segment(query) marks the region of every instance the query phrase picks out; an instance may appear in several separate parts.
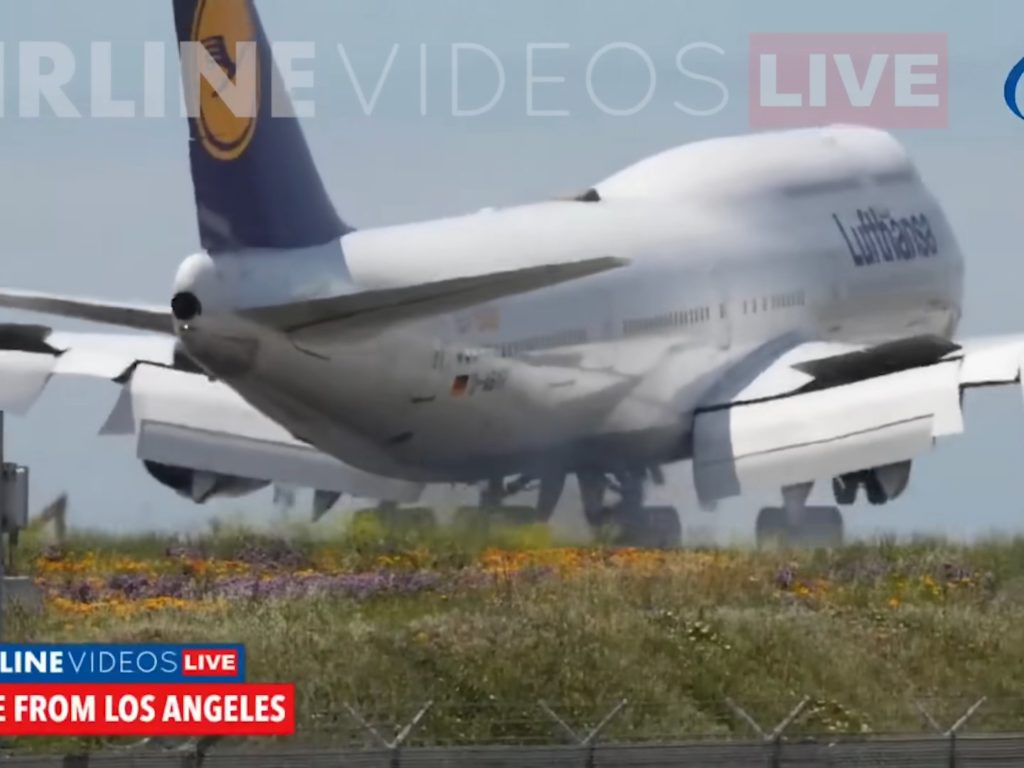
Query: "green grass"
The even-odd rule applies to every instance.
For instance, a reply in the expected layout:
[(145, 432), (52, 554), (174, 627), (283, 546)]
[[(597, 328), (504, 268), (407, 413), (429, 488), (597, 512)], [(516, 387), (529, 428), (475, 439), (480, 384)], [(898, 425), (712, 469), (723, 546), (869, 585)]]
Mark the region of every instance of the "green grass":
[[(499, 544), (523, 549), (500, 568), (481, 569), (489, 543), (485, 536), (420, 533), (396, 538), (367, 527), (334, 537), (296, 536), (292, 545), (315, 569), (326, 556), (343, 572), (412, 568), (442, 575), (437, 589), (414, 595), (382, 594), (362, 599), (325, 595), (286, 600), (227, 600), (123, 615), (103, 609), (73, 615), (51, 605), (41, 616), (15, 615), (7, 623), (7, 641), (244, 642), (251, 680), (296, 682), (301, 738), (310, 741), (364, 741), (346, 703), (377, 723), (400, 726), (429, 698), (435, 703), (414, 734), (414, 743), (554, 741), (560, 733), (537, 704), (544, 699), (573, 726), (593, 725), (623, 697), (630, 702), (607, 729), (610, 740), (751, 735), (724, 703), (729, 696), (770, 729), (806, 694), (813, 700), (792, 733), (921, 732), (920, 700), (946, 726), (980, 695), (991, 698), (971, 722), (974, 730), (1021, 729), (1024, 718), (1024, 539), (963, 546), (935, 541), (862, 543), (836, 552), (779, 553), (729, 552), (625, 553), (608, 562), (609, 552), (547, 549), (543, 532), (500, 533)], [(154, 539), (118, 540), (87, 535), (71, 543), (71, 557), (87, 550), (98, 554), (98, 570), (120, 557), (151, 560), (153, 572), (172, 572), (179, 563), (165, 556), (166, 542)], [(212, 558), (227, 558), (271, 543), (236, 531), (202, 543)], [(253, 567), (270, 573), (288, 569), (272, 563)], [(79, 576), (45, 576), (50, 585)]]

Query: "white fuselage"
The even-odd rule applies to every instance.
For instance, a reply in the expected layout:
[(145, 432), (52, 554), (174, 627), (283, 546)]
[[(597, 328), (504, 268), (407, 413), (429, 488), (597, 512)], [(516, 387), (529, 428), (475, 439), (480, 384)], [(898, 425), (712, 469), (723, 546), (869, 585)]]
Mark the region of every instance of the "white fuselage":
[[(266, 332), (258, 336), (258, 351), (236, 375), (220, 366), (224, 379), (255, 405), (295, 434), (346, 462), (375, 473), (423, 481), (471, 481), (493, 476), (589, 468), (642, 468), (688, 458), (693, 414), (722, 373), (758, 348), (788, 337), (865, 343), (928, 334), (951, 337), (960, 318), (963, 262), (950, 225), (897, 141), (878, 130), (842, 127), (702, 141), (648, 159), (596, 186), (600, 202), (552, 201), (421, 223), (354, 232), (335, 243), (305, 252), (269, 252), (192, 257), (183, 264), (174, 289), (194, 291), (207, 306), (231, 310), (603, 256), (625, 257), (628, 267), (445, 316), (415, 322), (366, 339), (304, 341)], [(204, 366), (226, 351), (221, 340), (182, 336), (191, 352)]]

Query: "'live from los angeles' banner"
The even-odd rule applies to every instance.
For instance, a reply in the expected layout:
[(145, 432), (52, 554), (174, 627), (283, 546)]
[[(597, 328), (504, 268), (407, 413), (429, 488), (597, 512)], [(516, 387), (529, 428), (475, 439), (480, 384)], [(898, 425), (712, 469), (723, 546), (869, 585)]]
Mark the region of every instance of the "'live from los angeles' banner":
[(289, 683), (245, 683), (245, 648), (240, 645), (185, 645), (36, 644), (30, 645), (0, 645), (0, 735), (94, 736), (217, 735), (229, 736), (290, 735), (295, 731), (294, 685)]

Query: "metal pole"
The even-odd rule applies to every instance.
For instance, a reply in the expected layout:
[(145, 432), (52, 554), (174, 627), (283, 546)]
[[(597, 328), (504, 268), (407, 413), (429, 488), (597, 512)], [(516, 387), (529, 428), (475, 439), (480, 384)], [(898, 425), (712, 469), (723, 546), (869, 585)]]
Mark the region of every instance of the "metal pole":
[(4, 452), (4, 412), (0, 410), (0, 641), (2, 641), (5, 627), (6, 597), (4, 584), (5, 578), (5, 567), (6, 553), (4, 547), (4, 541), (7, 525), (7, 511), (5, 507), (7, 485)]

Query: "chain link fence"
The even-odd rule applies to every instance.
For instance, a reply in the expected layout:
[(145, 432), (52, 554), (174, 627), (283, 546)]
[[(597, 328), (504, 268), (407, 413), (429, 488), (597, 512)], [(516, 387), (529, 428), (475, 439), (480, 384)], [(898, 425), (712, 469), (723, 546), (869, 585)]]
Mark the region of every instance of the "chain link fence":
[(273, 748), (203, 752), (194, 748), (158, 751), (36, 756), (10, 756), (0, 760), (4, 768), (321, 768), (509, 768), (516, 766), (544, 768), (701, 768), (715, 766), (730, 768), (804, 766), (913, 766), (917, 768), (964, 766), (1024, 766), (1024, 734), (1020, 735), (956, 737), (892, 737), (867, 740), (793, 743), (785, 742), (692, 742), (634, 745), (603, 744), (586, 747), (496, 746), (360, 750), (336, 749)]
[(288, 740), (244, 741), (205, 737), (179, 742), (157, 738), (106, 746), (90, 753), (32, 754), (27, 742), (16, 741), (0, 754), (0, 768), (94, 768), (234, 766), (257, 768), (280, 766), (349, 766), (365, 768), (531, 766), (594, 768), (601, 766), (910, 766), (1024, 766), (1024, 699), (947, 699), (880, 702), (873, 718), (884, 726), (884, 717), (912, 711), (920, 732), (889, 736), (877, 725), (869, 729), (858, 714), (833, 702), (806, 696), (795, 702), (765, 701), (746, 708), (729, 697), (716, 702), (722, 725), (721, 732), (698, 738), (689, 737), (682, 725), (666, 722), (654, 708), (622, 699), (600, 708), (591, 702), (510, 705), (492, 701), (465, 704), (425, 702), (417, 707), (397, 705), (406, 715), (361, 712), (355, 704), (344, 704), (344, 711), (322, 714), (314, 719), (316, 727)]

